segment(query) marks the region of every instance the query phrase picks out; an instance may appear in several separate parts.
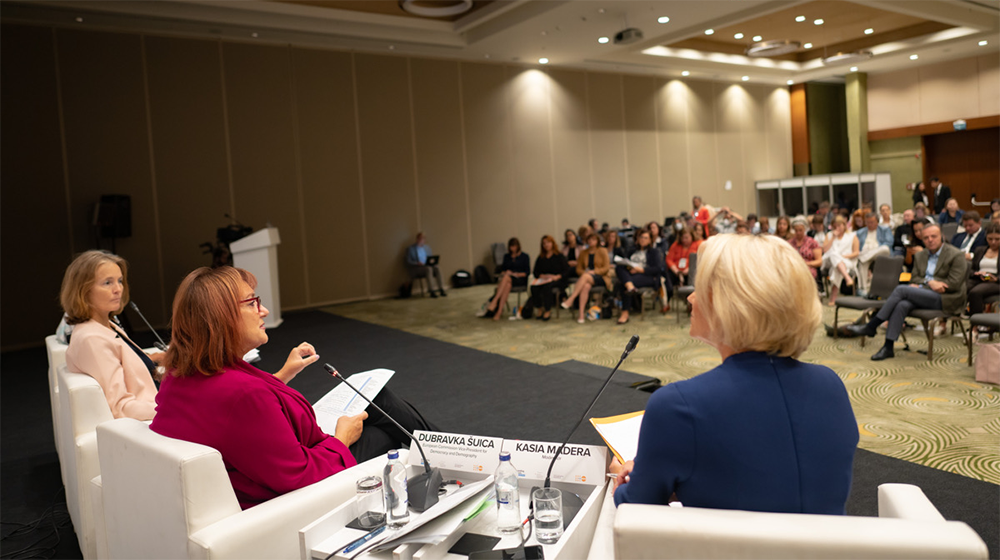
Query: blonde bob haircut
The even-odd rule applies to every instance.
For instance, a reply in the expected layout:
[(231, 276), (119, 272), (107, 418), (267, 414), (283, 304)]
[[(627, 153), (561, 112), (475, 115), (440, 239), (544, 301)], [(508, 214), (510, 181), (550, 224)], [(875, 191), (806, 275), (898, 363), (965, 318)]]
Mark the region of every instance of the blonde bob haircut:
[(98, 250), (90, 250), (78, 255), (66, 269), (60, 291), (60, 303), (67, 317), (66, 322), (71, 325), (85, 322), (92, 319), (92, 311), (89, 299), (90, 292), (95, 283), (97, 268), (106, 263), (115, 264), (121, 269), (123, 284), (120, 307), (109, 315), (118, 315), (123, 311), (129, 300), (129, 293), (127, 277), (127, 263), (123, 258), (109, 252)]
[(807, 349), (822, 318), (821, 305), (816, 293), (815, 282), (800, 254), (786, 240), (773, 236), (717, 235), (702, 243), (698, 251), (695, 289), (713, 341), (720, 342), (737, 352), (758, 351), (778, 356), (797, 358)]

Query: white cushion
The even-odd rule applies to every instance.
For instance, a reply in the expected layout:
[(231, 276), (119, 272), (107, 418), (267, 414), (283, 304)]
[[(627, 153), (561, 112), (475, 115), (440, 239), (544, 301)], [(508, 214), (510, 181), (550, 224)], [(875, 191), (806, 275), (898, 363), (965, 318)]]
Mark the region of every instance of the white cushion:
[[(50, 393), (50, 403), (53, 427), (54, 437), (57, 453), (61, 457), (62, 450), (60, 446), (59, 437), (59, 422), (58, 417), (60, 408), (60, 404), (58, 388), (57, 368), (61, 365), (65, 364), (65, 355), (68, 345), (58, 342), (55, 335), (51, 335), (45, 338), (48, 361), (48, 377)], [(66, 484), (65, 473), (62, 473), (64, 486)]]

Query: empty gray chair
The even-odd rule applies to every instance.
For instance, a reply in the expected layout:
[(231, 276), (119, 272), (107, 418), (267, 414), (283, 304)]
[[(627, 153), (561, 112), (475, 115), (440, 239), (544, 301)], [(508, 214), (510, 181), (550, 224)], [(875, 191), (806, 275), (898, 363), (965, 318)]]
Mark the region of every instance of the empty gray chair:
[[(884, 300), (890, 296), (892, 292), (899, 283), (899, 277), (903, 269), (904, 258), (900, 256), (881, 256), (876, 258), (874, 266), (871, 287), (868, 299), (856, 296), (841, 296), (835, 302), (835, 308), (833, 326), (834, 338), (838, 337), (839, 313), (840, 307), (863, 311), (863, 318), (866, 322), (871, 314), (881, 308), (884, 304)], [(864, 346), (865, 337), (861, 337), (861, 345)]]
[(973, 366), (973, 346), (975, 342), (976, 334), (976, 327), (986, 327), (990, 329), (989, 338), (992, 341), (994, 333), (1000, 330), (1000, 315), (996, 311), (991, 313), (981, 313), (972, 315), (969, 320), (970, 327), (966, 337), (966, 342), (968, 349), (968, 366)]
[[(681, 300), (681, 302), (686, 302), (687, 298), (695, 291), (694, 287), (697, 270), (697, 253), (692, 253), (689, 257), (689, 273), (686, 281), (686, 285), (678, 286), (675, 290), (675, 297)], [(678, 324), (680, 322), (681, 316), (680, 305), (678, 305), (676, 315)]]

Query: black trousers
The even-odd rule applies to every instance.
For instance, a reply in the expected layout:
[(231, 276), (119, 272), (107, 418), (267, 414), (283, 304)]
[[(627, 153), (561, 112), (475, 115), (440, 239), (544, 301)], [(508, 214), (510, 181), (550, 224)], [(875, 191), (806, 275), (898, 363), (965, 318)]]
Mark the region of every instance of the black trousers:
[(988, 282), (982, 281), (977, 278), (969, 278), (967, 286), (967, 294), (970, 314), (983, 313), (985, 310), (985, 298), (992, 295), (1000, 295), (1000, 285), (996, 282)]
[[(349, 447), (352, 454), (359, 463), (383, 455), (394, 449), (409, 448), (411, 439), (374, 407), (370, 406), (366, 410), (368, 417), (364, 422), (361, 438)], [(385, 386), (372, 401), (394, 418), (405, 428), (412, 433), (416, 430), (439, 431), (437, 427), (429, 422), (409, 403), (400, 398)]]
[(565, 289), (566, 284), (565, 280), (559, 280), (536, 286), (531, 286), (531, 299), (535, 308), (540, 308), (546, 311), (552, 310), (556, 302), (556, 294), (554, 290), (561, 290)]
[(622, 309), (628, 311), (632, 311), (633, 307), (635, 294), (625, 290), (624, 285), (628, 282), (632, 282), (636, 288), (645, 287), (651, 287), (655, 288), (659, 286), (659, 276), (643, 274), (631, 274), (624, 265), (616, 265), (616, 274), (620, 282), (619, 287), (623, 305)]

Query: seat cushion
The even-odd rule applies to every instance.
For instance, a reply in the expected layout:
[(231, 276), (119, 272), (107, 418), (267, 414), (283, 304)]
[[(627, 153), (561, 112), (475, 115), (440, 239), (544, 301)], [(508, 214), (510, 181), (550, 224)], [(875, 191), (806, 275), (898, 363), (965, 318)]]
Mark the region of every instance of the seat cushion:
[(995, 329), (1000, 329), (1000, 314), (994, 313), (981, 313), (972, 315), (969, 320), (972, 326), (982, 326), (991, 327)]
[(870, 300), (870, 299), (854, 296), (843, 296), (836, 299), (835, 303), (837, 307), (842, 307), (850, 309), (860, 310), (880, 308), (884, 305), (885, 301)]
[(936, 319), (952, 317), (952, 316), (940, 310), (926, 309), (914, 309), (907, 315), (909, 316), (928, 321)]

